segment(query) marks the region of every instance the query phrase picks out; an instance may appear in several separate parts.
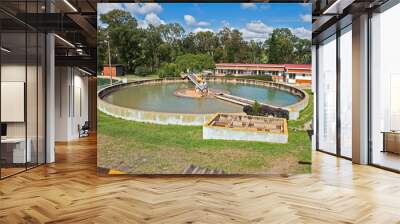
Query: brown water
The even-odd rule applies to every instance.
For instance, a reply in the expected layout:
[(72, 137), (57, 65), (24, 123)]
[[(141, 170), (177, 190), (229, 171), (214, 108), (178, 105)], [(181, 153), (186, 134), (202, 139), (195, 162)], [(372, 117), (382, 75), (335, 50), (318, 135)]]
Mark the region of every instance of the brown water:
[[(150, 111), (178, 113), (185, 113), (206, 114), (220, 112), (242, 112), (242, 106), (234, 104), (214, 98), (193, 98), (179, 97), (174, 95), (174, 91), (179, 88), (188, 88), (194, 86), (190, 83), (172, 83), (168, 84), (163, 84), (136, 86), (130, 86), (116, 91), (106, 96), (104, 100), (115, 105), (141, 110)], [(222, 83), (208, 83), (210, 88), (223, 89), (229, 91), (231, 95), (242, 97), (277, 106), (284, 106), (296, 103), (300, 100), (297, 96), (293, 95), (288, 92), (276, 89), (244, 84)]]

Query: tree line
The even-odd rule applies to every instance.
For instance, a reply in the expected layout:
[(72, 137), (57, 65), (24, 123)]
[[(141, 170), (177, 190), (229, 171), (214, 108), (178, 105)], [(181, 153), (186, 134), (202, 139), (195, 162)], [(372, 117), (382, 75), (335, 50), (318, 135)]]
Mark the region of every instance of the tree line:
[(280, 28), (274, 29), (270, 37), (263, 42), (251, 41), (245, 41), (242, 33), (238, 30), (225, 27), (216, 33), (210, 31), (193, 33), (186, 33), (183, 27), (177, 23), (162, 24), (158, 26), (150, 25), (146, 28), (140, 28), (137, 21), (129, 12), (117, 9), (100, 15), (100, 20), (105, 26), (99, 26), (97, 35), (98, 47), (98, 66), (99, 70), (108, 63), (108, 55), (107, 40), (110, 44), (111, 60), (113, 64), (124, 64), (126, 72), (138, 75), (145, 75), (157, 73), (160, 77), (175, 76), (186, 70), (198, 71), (214, 68), (215, 63), (271, 63), (275, 64), (294, 63), (311, 63), (311, 41), (307, 39), (302, 39), (296, 36), (287, 28)]

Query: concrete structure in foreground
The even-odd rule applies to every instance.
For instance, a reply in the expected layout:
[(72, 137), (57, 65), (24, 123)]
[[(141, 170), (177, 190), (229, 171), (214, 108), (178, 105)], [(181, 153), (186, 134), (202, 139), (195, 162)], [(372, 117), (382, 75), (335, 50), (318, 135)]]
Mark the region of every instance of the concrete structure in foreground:
[(270, 118), (254, 116), (242, 115), (222, 114), (218, 113), (203, 126), (203, 139), (211, 139), (234, 140), (255, 141), (277, 143), (288, 143), (288, 132), (286, 119), (278, 118)]

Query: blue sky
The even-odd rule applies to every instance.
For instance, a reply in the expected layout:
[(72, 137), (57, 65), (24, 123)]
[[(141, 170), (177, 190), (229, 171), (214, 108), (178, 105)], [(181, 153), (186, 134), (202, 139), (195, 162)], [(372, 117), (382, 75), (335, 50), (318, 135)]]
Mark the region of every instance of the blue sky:
[(251, 40), (262, 41), (267, 38), (274, 28), (290, 28), (295, 35), (304, 38), (311, 38), (311, 4), (287, 3), (160, 3), (98, 3), (98, 13), (105, 13), (113, 9), (124, 9), (130, 12), (138, 21), (140, 27), (145, 28), (150, 24), (157, 25), (168, 23), (178, 23), (182, 25), (187, 32), (196, 32), (207, 31), (218, 32), (221, 28), (225, 27), (237, 29), (241, 31), (245, 40)]

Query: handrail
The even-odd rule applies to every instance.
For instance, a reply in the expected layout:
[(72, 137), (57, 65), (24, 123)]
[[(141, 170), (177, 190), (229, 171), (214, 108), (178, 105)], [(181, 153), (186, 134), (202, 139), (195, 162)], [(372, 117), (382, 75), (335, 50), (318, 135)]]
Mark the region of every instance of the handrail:
[(196, 88), (203, 92), (204, 91), (208, 89), (208, 87), (207, 82), (200, 83), (196, 80), (198, 80), (198, 78), (195, 74), (191, 73), (190, 72), (187, 76), (190, 81), (194, 84)]
[(102, 89), (106, 88), (110, 86), (117, 85), (122, 83), (122, 80), (117, 80), (119, 81), (116, 81), (111, 84), (106, 84), (98, 86), (97, 87), (97, 91), (101, 90)]

